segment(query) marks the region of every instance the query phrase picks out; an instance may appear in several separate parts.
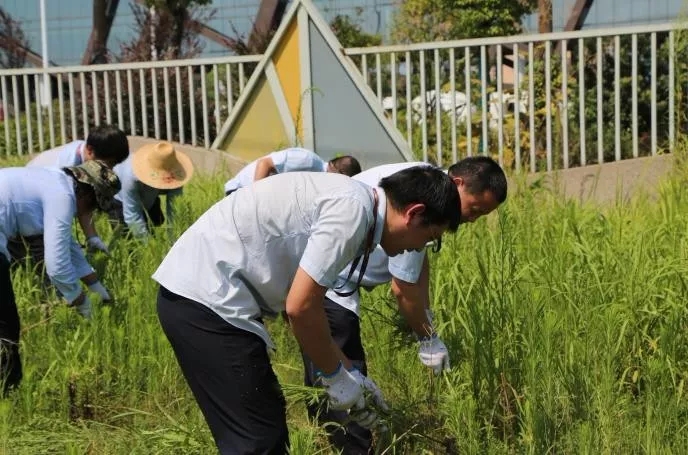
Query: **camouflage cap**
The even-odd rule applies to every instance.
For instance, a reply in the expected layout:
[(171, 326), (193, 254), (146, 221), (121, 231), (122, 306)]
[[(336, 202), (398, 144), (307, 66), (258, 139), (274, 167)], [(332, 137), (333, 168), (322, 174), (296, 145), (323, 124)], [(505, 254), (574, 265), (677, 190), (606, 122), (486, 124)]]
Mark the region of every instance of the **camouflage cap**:
[(98, 206), (101, 210), (106, 211), (111, 207), (114, 196), (121, 190), (121, 182), (113, 170), (100, 160), (88, 160), (80, 165), (64, 168), (66, 172), (73, 176), (77, 181), (87, 184), (93, 188)]

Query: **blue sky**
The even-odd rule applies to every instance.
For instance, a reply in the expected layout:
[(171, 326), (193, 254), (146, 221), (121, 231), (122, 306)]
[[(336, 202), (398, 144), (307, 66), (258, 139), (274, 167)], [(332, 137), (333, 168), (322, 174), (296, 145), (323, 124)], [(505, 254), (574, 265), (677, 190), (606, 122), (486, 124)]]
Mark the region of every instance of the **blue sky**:
[[(92, 0), (46, 0), (49, 53), (50, 59), (60, 65), (78, 65), (90, 32), (92, 23)], [(637, 23), (669, 22), (674, 20), (682, 9), (683, 0), (595, 0), (584, 28), (593, 28), (625, 25)], [(313, 0), (327, 20), (339, 13), (354, 15), (357, 8), (363, 8), (362, 25), (366, 31), (386, 35), (394, 10), (394, 0)], [(258, 8), (259, 0), (213, 0), (213, 7), (216, 11), (215, 17), (208, 25), (226, 34), (232, 35), (232, 23), (240, 33), (247, 33)], [(3, 6), (16, 19), (20, 21), (33, 49), (40, 54), (40, 27), (39, 0), (3, 0)], [(109, 44), (112, 50), (116, 50), (121, 42), (128, 40), (132, 33), (133, 16), (130, 6), (130, 0), (121, 0)], [(562, 29), (575, 0), (553, 0), (553, 23), (555, 31)], [(221, 55), (226, 51), (209, 41), (205, 47), (205, 56)], [(537, 31), (537, 17), (530, 16), (523, 19), (526, 31)]]

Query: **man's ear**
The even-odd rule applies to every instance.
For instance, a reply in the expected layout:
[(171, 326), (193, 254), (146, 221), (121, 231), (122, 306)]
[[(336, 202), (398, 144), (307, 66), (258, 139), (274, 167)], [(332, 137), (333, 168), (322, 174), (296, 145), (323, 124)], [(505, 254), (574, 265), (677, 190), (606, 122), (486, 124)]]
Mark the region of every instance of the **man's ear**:
[(92, 147), (88, 145), (85, 145), (83, 149), (83, 157), (82, 155), (83, 161), (84, 161), (92, 159), (95, 159), (95, 155)]
[(414, 203), (407, 206), (404, 211), (404, 218), (406, 223), (409, 224), (412, 220), (416, 218), (424, 212), (426, 208), (424, 204), (420, 203)]
[(461, 177), (452, 177), (453, 182), (454, 180), (455, 185), (459, 186), (463, 186), (464, 184), (464, 179)]

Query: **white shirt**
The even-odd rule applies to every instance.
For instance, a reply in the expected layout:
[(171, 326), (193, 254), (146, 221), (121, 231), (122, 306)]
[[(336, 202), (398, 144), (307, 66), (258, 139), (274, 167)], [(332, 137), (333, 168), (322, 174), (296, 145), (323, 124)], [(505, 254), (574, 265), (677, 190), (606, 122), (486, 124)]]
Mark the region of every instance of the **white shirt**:
[[(371, 188), (346, 176), (332, 173), (296, 172), (276, 175), (240, 189), (215, 204), (184, 232), (172, 247), (153, 276), (154, 280), (172, 292), (205, 305), (231, 324), (260, 336), (270, 348), (274, 346), (264, 326), (257, 318), (275, 316), (285, 309), (285, 301), (297, 269), (301, 268), (321, 286), (332, 287), (344, 266), (363, 253), (373, 218), (373, 196)], [(385, 193), (378, 189), (378, 215), (373, 244), (378, 244), (382, 236), (386, 207)]]
[[(301, 148), (290, 148), (279, 151), (273, 152), (268, 155), (272, 160), (277, 173), (295, 172), (299, 171), (324, 172), (327, 168), (327, 162), (323, 160), (316, 154), (309, 150)], [(255, 160), (246, 166), (233, 178), (226, 182), (225, 187), (225, 193), (243, 187), (250, 185), (254, 180), (256, 166), (259, 160)]]
[[(411, 283), (416, 283), (420, 276), (425, 255), (424, 251), (419, 252), (415, 251), (403, 253), (390, 258), (379, 245), (378, 245), (370, 256), (369, 261), (361, 282), (361, 286), (369, 290), (380, 284), (388, 283), (394, 278)], [(381, 179), (401, 170), (420, 165), (428, 165), (424, 162), (405, 162), (381, 165), (371, 168), (352, 177), (354, 179), (362, 182), (370, 186), (376, 187)], [(358, 315), (360, 302), (360, 294), (357, 290), (352, 295), (344, 297), (337, 295), (333, 289), (328, 289), (325, 297)], [(342, 287), (335, 290), (340, 293), (353, 290), (360, 268), (360, 263), (354, 272), (350, 281)], [(349, 273), (350, 263), (339, 275), (339, 279), (335, 286), (339, 286), (344, 283)]]
[(26, 164), (26, 166), (57, 167), (59, 168), (79, 165), (83, 163), (83, 158), (81, 154), (81, 148), (87, 143), (82, 140), (77, 140), (52, 149), (47, 150), (39, 154)]
[(46, 167), (14, 167), (0, 169), (0, 253), (10, 258), (7, 246), (8, 239), (23, 236), (43, 235), (45, 251), (44, 261), (48, 276), (67, 301), (71, 302), (81, 294), (82, 290), (79, 278), (94, 272), (86, 260), (80, 246), (72, 237), (72, 223), (76, 213), (76, 201), (72, 178), (59, 169)]
[(138, 180), (133, 171), (131, 153), (124, 161), (114, 166), (113, 170), (120, 180), (121, 186), (121, 190), (115, 195), (115, 199), (122, 203), (123, 217), (125, 222), (131, 231), (138, 235), (144, 235), (148, 232), (145, 211), (151, 208), (159, 195), (164, 194), (167, 196), (166, 207), (166, 219), (168, 224), (172, 224), (174, 217), (173, 204), (172, 202), (175, 197), (183, 193), (183, 188), (179, 188), (171, 190), (160, 190), (149, 186)]

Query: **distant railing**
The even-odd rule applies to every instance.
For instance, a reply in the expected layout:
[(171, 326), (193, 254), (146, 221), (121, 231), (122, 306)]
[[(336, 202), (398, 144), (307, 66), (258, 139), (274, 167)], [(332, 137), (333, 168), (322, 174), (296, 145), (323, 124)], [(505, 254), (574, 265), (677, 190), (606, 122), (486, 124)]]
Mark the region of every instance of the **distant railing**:
[[(533, 172), (618, 160), (673, 151), (676, 135), (686, 127), (678, 101), (687, 80), (681, 69), (688, 56), (680, 38), (684, 28), (680, 25), (654, 25), (597, 30), (348, 49), (344, 50), (360, 70), (393, 125), (399, 129), (419, 159), (443, 165), (474, 154), (491, 154), (505, 167)], [(129, 134), (170, 140), (209, 148), (261, 56), (255, 56), (40, 69), (0, 70), (0, 85), (4, 120), (0, 125), (0, 154), (22, 154), (36, 152), (88, 134), (89, 124), (115, 123)], [(43, 77), (51, 81), (49, 94), (41, 97)]]
[(685, 129), (685, 123), (677, 123), (677, 77), (687, 80), (675, 62), (686, 62), (686, 48), (677, 50), (677, 34), (683, 33), (683, 25), (654, 25), (570, 32), (353, 49), (346, 50), (365, 76), (395, 126), (401, 131), (420, 158), (442, 164), (478, 153), (488, 153), (498, 158), (501, 164), (519, 170), (523, 167), (530, 172), (612, 161), (673, 151), (677, 128)]
[(3, 117), (0, 129), (0, 154), (21, 154), (37, 152), (72, 140), (87, 137), (90, 126), (106, 122), (116, 124), (128, 134), (176, 141), (187, 144), (209, 147), (216, 133), (224, 122), (261, 56), (260, 55), (204, 59), (66, 67), (51, 67), (45, 70), (35, 69), (0, 70), (0, 94)]

